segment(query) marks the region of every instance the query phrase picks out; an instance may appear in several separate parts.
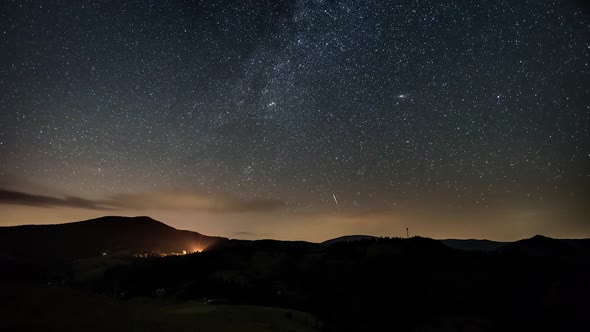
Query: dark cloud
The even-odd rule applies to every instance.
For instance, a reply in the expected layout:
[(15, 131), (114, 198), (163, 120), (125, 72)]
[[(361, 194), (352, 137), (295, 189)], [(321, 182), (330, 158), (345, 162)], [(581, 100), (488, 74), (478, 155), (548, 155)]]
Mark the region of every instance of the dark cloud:
[(145, 210), (153, 209), (160, 210), (186, 210), (219, 213), (264, 212), (277, 210), (285, 205), (283, 201), (270, 199), (237, 199), (232, 197), (207, 195), (190, 192), (173, 191), (161, 192), (151, 192), (116, 195), (106, 200), (87, 200), (82, 198), (69, 196), (64, 198), (40, 195), (36, 195), (15, 191), (0, 189), (0, 204), (12, 204), (45, 207), (68, 207), (98, 210), (118, 210), (122, 209)]
[(114, 210), (111, 208), (100, 204), (100, 203), (76, 197), (68, 197), (62, 198), (40, 195), (36, 195), (20, 192), (2, 189), (0, 189), (0, 204), (12, 204), (43, 207), (68, 207), (89, 209), (96, 210)]

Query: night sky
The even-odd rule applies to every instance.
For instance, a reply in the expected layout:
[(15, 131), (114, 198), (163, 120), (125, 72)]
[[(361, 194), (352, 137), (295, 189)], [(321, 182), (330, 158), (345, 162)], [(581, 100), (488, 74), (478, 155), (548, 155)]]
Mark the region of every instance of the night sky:
[(571, 1), (331, 1), (313, 0), (223, 1), (1, 1), (0, 10), (0, 225), (67, 222), (105, 215), (149, 215), (175, 227), (235, 238), (269, 238), (319, 241), (345, 234), (403, 236), (408, 226), (411, 234), (441, 238), (485, 238), (511, 240), (538, 234), (560, 237), (590, 237), (590, 94), (590, 12), (581, 2)]

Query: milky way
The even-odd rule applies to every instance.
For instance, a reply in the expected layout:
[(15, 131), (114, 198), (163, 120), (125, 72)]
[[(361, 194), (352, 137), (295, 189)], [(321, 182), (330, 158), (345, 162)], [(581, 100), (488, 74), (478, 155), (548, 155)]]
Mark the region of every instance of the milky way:
[(228, 197), (237, 200), (277, 200), (283, 202), (282, 214), (342, 213), (349, 215), (428, 209), (436, 207), (484, 215), (526, 207), (557, 207), (547, 229), (554, 229), (569, 221), (581, 233), (590, 227), (581, 217), (590, 182), (590, 19), (588, 10), (576, 1), (498, 1), (482, 3), (467, 1), (291, 1), (58, 1), (2, 2), (0, 13), (0, 113), (0, 169), (3, 186), (22, 193), (46, 189), (44, 194), (81, 197), (95, 200), (130, 193), (177, 191)]

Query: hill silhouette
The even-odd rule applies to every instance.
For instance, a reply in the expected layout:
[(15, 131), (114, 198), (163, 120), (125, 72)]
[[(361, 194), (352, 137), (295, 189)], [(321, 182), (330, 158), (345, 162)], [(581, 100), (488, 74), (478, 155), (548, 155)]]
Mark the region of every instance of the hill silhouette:
[(540, 235), (536, 235), (530, 238), (517, 241), (510, 243), (498, 248), (498, 251), (503, 253), (527, 255), (532, 256), (565, 256), (586, 254), (590, 253), (590, 239), (556, 239)]
[(585, 308), (590, 304), (590, 290), (587, 283), (590, 273), (587, 256), (577, 254), (562, 256), (532, 256), (525, 253), (466, 251), (449, 248), (440, 241), (421, 237), (406, 238), (379, 238), (337, 242), (330, 246), (278, 241), (237, 241), (230, 245), (200, 254), (142, 260), (130, 265), (113, 267), (91, 285), (96, 291), (130, 299), (154, 296), (189, 299), (222, 299), (228, 303), (288, 308), (312, 313), (325, 323), (325, 331), (530, 331), (569, 330), (587, 323)]
[(348, 242), (364, 240), (378, 238), (374, 236), (364, 235), (345, 235), (347, 236), (343, 236), (327, 240), (323, 242), (320, 243), (327, 246), (337, 243), (342, 242)]
[(449, 247), (455, 249), (466, 251), (474, 251), (489, 252), (494, 251), (503, 246), (507, 244), (507, 242), (500, 242), (488, 240), (470, 239), (445, 239), (440, 241)]
[[(398, 238), (359, 236), (341, 237), (321, 243), (268, 240), (249, 241), (210, 237), (193, 232), (179, 230), (147, 217), (106, 217), (69, 224), (21, 226), (0, 228), (1, 282), (59, 285), (63, 289), (105, 295), (112, 300), (124, 299), (126, 303), (144, 303), (134, 301), (141, 299), (164, 303), (178, 301), (208, 309), (210, 303), (272, 307), (308, 312), (320, 320), (325, 331), (435, 331), (445, 330), (466, 331), (538, 331), (573, 330), (589, 324), (586, 311), (590, 304), (590, 287), (589, 240), (556, 239), (540, 236), (505, 244), (486, 240), (436, 240), (422, 237)], [(129, 253), (150, 251), (165, 252), (189, 251), (199, 245), (206, 249), (203, 253), (192, 255), (136, 257)], [(14, 293), (16, 298), (27, 298), (29, 285)], [(26, 301), (22, 312), (29, 313), (37, 310)], [(293, 313), (283, 312), (285, 320), (292, 320)], [(5, 301), (10, 309), (15, 301)], [(123, 315), (121, 320), (132, 319)], [(27, 313), (23, 319), (31, 319)]]
[(196, 232), (182, 230), (178, 230), (146, 216), (134, 217), (106, 216), (100, 218), (64, 224), (46, 225), (30, 225), (6, 227), (0, 227), (0, 257), (12, 259), (74, 259), (121, 252), (134, 253), (143, 251), (164, 253), (202, 250), (227, 240), (226, 238), (206, 236)]

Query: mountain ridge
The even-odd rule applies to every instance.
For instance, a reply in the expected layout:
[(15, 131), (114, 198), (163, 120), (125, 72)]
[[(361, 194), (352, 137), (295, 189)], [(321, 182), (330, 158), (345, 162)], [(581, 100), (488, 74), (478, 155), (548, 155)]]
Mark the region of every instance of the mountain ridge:
[(185, 230), (179, 230), (149, 217), (143, 216), (133, 217), (111, 216), (106, 216), (97, 218), (61, 224), (12, 226), (0, 228), (0, 255), (17, 258), (72, 259), (95, 256), (107, 252), (138, 252), (142, 251), (167, 252), (185, 252), (201, 251), (219, 242), (227, 241), (227, 238), (208, 236), (196, 232)]
[[(178, 253), (200, 251), (222, 245), (252, 242), (243, 240), (231, 240), (225, 237), (209, 236), (191, 230), (180, 230), (147, 216), (126, 217), (122, 216), (104, 216), (91, 219), (59, 224), (34, 224), (0, 227), (0, 257), (43, 259), (75, 259), (99, 255), (103, 253), (116, 252), (134, 253), (141, 252), (168, 253), (174, 252)], [(448, 239), (434, 240), (453, 250), (507, 253), (541, 256), (554, 255), (567, 255), (580, 252), (590, 253), (590, 239), (556, 239), (540, 235), (529, 238), (511, 242), (502, 242), (483, 239)], [(315, 245), (326, 247), (341, 243), (380, 239), (381, 237), (366, 235), (345, 235), (314, 244), (310, 242), (300, 241), (290, 241), (289, 246), (294, 248), (298, 246), (311, 248)], [(267, 242), (267, 246), (276, 242), (276, 248), (288, 242), (268, 239), (256, 241)]]

